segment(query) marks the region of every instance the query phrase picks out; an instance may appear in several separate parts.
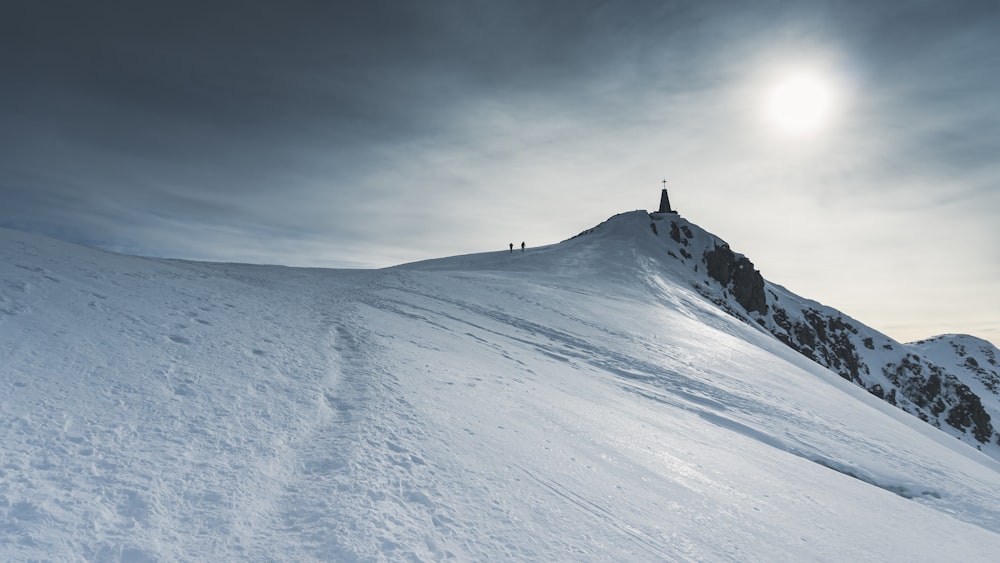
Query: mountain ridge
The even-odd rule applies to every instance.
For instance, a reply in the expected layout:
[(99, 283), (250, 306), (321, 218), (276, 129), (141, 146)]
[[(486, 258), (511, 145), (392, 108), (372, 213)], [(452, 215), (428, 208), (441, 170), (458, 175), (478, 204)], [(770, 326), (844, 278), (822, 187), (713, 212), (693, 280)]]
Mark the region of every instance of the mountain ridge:
[[(1000, 435), (991, 421), (1000, 419), (1000, 351), (988, 341), (969, 335), (940, 335), (909, 344), (899, 342), (835, 309), (797, 295), (782, 286), (766, 280), (745, 255), (733, 252), (728, 243), (675, 213), (653, 213), (637, 211), (615, 217), (639, 224), (642, 212), (648, 216), (649, 231), (663, 243), (665, 254), (700, 276), (687, 280), (706, 297), (733, 316), (763, 329), (791, 348), (889, 403), (1000, 459)], [(942, 343), (931, 351), (925, 343)], [(599, 226), (577, 236), (585, 236), (597, 230)]]
[(757, 323), (738, 320), (707, 297), (740, 306), (698, 261), (671, 258), (643, 212), (564, 243), (520, 252), (486, 253), (376, 270), (325, 270), (137, 258), (0, 230), (0, 557), (6, 560), (611, 560), (990, 560), (1000, 548), (1000, 462), (874, 396), (779, 341)]
[[(688, 284), (727, 313), (762, 330), (809, 359), (829, 369), (881, 399), (1000, 460), (1000, 433), (992, 422), (1000, 418), (1000, 352), (992, 343), (969, 335), (939, 335), (913, 343), (901, 343), (858, 320), (824, 304), (798, 295), (780, 285), (765, 279), (747, 256), (733, 251), (727, 242), (678, 214), (638, 210), (621, 213), (558, 244), (532, 249), (526, 254), (519, 251), (487, 253), (429, 260), (397, 266), (409, 269), (446, 269), (458, 258), (465, 267), (530, 269), (531, 259), (559, 250), (570, 256), (587, 251), (580, 243), (589, 237), (618, 239), (633, 247), (636, 256), (625, 256), (618, 267), (625, 271), (649, 257), (658, 259), (654, 270), (661, 270)], [(920, 345), (932, 341), (949, 342), (949, 346), (937, 349), (929, 360)], [(577, 255), (565, 268), (580, 268), (586, 259)], [(957, 341), (975, 339), (975, 344), (963, 345)], [(612, 264), (586, 266), (609, 269)], [(504, 254), (509, 254), (510, 261), (501, 261)]]

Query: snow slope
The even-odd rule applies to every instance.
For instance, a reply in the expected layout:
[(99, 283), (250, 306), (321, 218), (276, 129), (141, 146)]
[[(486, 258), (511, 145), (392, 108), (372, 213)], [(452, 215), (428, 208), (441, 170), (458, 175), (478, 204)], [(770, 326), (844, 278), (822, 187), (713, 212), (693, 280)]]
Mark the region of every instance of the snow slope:
[(456, 257), (379, 270), (316, 270), (143, 259), (117, 255), (11, 231), (0, 233), (0, 560), (459, 560), (991, 561), (1000, 547), (1000, 463), (888, 404), (727, 313), (691, 286), (683, 265), (665, 255), (645, 212), (619, 215), (586, 235), (550, 247)]
[(790, 347), (889, 403), (1000, 460), (1000, 433), (991, 421), (1000, 419), (1000, 351), (988, 342), (965, 335), (943, 335), (919, 343), (903, 344), (834, 309), (797, 295), (763, 278), (748, 258), (732, 251), (727, 243), (676, 214), (651, 214), (645, 219), (641, 211), (634, 215), (635, 228), (646, 222), (660, 246), (651, 245), (646, 252), (664, 259), (672, 280), (684, 282), (732, 315), (771, 334)]

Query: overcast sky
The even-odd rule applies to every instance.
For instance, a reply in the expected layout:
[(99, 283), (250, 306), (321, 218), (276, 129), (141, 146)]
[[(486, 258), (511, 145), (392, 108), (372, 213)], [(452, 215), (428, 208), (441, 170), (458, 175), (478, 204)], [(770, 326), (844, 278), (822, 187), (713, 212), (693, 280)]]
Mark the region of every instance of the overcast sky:
[[(679, 212), (749, 256), (766, 277), (906, 341), (952, 331), (1000, 339), (1000, 2), (618, 1), (211, 1), (9, 1), (0, 10), (0, 225), (134, 254), (199, 259), (339, 267), (380, 267), (421, 259), (561, 241), (621, 211), (656, 208), (663, 177)], [(777, 85), (797, 71), (819, 77), (828, 98), (822, 123), (805, 133), (784, 129), (767, 110)]]

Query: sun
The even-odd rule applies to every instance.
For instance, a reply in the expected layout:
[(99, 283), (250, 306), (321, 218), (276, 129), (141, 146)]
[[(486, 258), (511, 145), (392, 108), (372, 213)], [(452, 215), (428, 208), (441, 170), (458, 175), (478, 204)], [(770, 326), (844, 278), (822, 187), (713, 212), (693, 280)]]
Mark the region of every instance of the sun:
[(766, 118), (780, 132), (788, 135), (799, 136), (815, 133), (824, 129), (829, 125), (833, 116), (835, 103), (835, 87), (820, 74), (803, 71), (797, 71), (783, 75), (772, 86), (768, 92), (766, 103)]

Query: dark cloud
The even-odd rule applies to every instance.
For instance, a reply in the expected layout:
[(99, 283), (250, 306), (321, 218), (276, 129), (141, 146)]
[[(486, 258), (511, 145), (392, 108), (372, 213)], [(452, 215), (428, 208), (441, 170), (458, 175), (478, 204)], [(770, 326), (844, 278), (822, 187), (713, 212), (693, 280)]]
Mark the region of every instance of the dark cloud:
[[(1, 193), (6, 201), (3, 223), (65, 234), (76, 213), (79, 231), (97, 231), (82, 241), (129, 235), (127, 225), (154, 211), (186, 215), (191, 222), (300, 224), (312, 211), (316, 190), (324, 190), (330, 216), (348, 220), (352, 202), (366, 198), (359, 184), (372, 171), (394, 166), (391, 147), (437, 142), (451, 134), (451, 122), (476, 100), (493, 99), (518, 103), (526, 96), (578, 99), (595, 73), (644, 55), (635, 36), (690, 36), (686, 18), (696, 4), (613, 4), (598, 2), (510, 3), (481, 2), (102, 2), (17, 2), (6, 11), (0, 35), (6, 87), (0, 94)], [(304, 222), (332, 234), (319, 218)], [(149, 241), (149, 252), (171, 254)], [(587, 104), (576, 100), (581, 115), (587, 115)]]
[[(579, 155), (601, 154), (605, 136), (615, 136), (620, 145), (647, 143), (651, 158), (674, 162), (672, 155), (694, 150), (705, 157), (690, 164), (704, 166), (713, 150), (727, 163), (742, 152), (735, 115), (719, 105), (719, 93), (757, 70), (752, 56), (762, 49), (794, 54), (813, 45), (833, 45), (856, 80), (854, 127), (884, 157), (886, 175), (953, 174), (988, 167), (999, 148), (996, 102), (998, 10), (991, 2), (812, 2), (596, 1), (270, 2), (248, 0), (203, 2), (59, 1), (6, 3), (0, 23), (3, 87), (0, 93), (0, 223), (88, 240), (128, 240), (151, 254), (178, 254), (138, 224), (213, 225), (298, 240), (372, 237), (385, 227), (359, 213), (400, 201), (456, 211), (458, 203), (492, 201), (500, 187), (490, 178), (505, 170), (539, 171), (545, 162), (568, 177), (589, 170)], [(440, 220), (422, 224), (403, 218), (405, 232), (445, 230), (457, 225)], [(537, 193), (541, 179), (517, 177), (526, 193)], [(178, 219), (161, 223), (154, 213)]]

